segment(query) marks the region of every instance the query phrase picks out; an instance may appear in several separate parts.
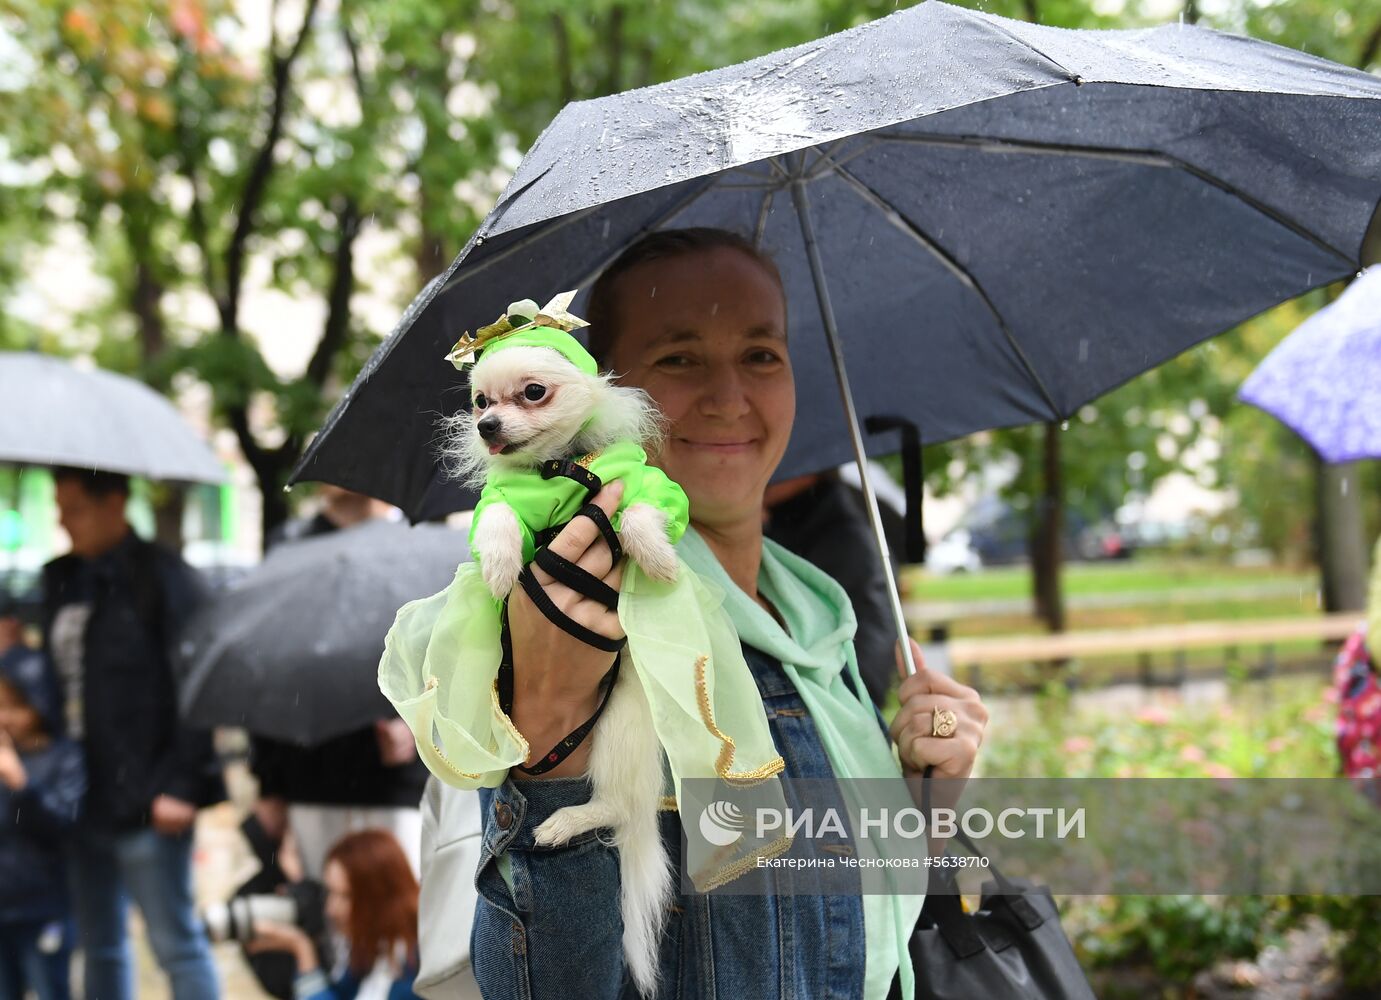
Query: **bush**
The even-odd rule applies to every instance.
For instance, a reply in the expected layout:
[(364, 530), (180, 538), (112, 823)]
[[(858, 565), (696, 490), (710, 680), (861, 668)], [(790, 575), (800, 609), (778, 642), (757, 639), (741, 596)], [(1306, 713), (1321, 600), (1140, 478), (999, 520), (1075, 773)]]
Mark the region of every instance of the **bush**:
[[(1315, 680), (1281, 680), (1267, 685), (1233, 684), (1228, 702), (1213, 706), (1186, 706), (1175, 695), (1148, 702), (1133, 714), (1077, 710), (1063, 685), (1053, 685), (1038, 697), (1032, 722), (1004, 727), (1001, 739), (986, 741), (979, 760), (984, 777), (1328, 777), (1338, 773), (1332, 728), (1334, 712), (1325, 687)], [(1381, 969), (1381, 898), (1317, 898), (1307, 902), (1284, 896), (1129, 896), (1067, 897), (1061, 900), (1066, 926), (1086, 969), (1143, 968), (1153, 971), (1163, 984), (1183, 984), (1223, 959), (1252, 959), (1307, 913), (1316, 913), (1351, 936), (1338, 958), (1350, 975), (1365, 977)]]

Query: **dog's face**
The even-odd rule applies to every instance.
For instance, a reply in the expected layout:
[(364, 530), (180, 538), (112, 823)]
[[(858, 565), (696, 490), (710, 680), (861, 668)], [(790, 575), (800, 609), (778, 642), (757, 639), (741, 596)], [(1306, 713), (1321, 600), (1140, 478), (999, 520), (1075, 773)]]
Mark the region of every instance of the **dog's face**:
[(559, 352), (549, 348), (521, 346), (484, 356), (471, 368), (472, 439), (469, 443), (472, 453), (489, 456), (489, 462), (518, 466), (531, 466), (564, 455), (571, 442), (595, 411), (597, 380), (579, 370)]

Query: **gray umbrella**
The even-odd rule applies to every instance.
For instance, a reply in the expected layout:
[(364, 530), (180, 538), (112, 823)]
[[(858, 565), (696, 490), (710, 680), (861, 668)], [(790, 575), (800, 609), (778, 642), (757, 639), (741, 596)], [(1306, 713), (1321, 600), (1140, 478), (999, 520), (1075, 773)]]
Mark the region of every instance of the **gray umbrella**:
[(179, 645), (181, 706), (184, 717), (194, 725), (241, 725), (258, 734), (307, 745), (316, 744), (393, 714), (378, 688), (377, 671), (386, 634), (400, 605), (443, 589), (468, 554), (465, 534), (434, 525), (414, 526), (379, 520), (330, 534), (278, 546), (254, 571), (210, 602), (185, 628)]
[(329, 418), (294, 477), (326, 480), (392, 500), (416, 519), (455, 502), (433, 446), (438, 416), (464, 408), (467, 393), (443, 358), (459, 332), (489, 322), (510, 300), (585, 286), (632, 241), (659, 227), (711, 226), (740, 229), (776, 256), (786, 285), (800, 408), (782, 476), (838, 465), (852, 454), (896, 450), (892, 436), (864, 439), (854, 415), (904, 417), (933, 442), (988, 428), (1067, 418), (1088, 401), (1194, 344), (1283, 300), (1358, 271), (1364, 236), (1381, 194), (1381, 80), (1299, 52), (1190, 26), (1113, 32), (1055, 30), (931, 1), (879, 21), (746, 63), (659, 86), (568, 106), (534, 144), (505, 193), (450, 269), (420, 295)]
[(81, 368), (66, 360), (29, 352), (0, 352), (0, 462), (39, 465), (66, 465), (136, 475), (159, 480), (218, 483), (225, 479), (225, 471), (212, 452), (167, 399), (134, 379), (103, 370)]

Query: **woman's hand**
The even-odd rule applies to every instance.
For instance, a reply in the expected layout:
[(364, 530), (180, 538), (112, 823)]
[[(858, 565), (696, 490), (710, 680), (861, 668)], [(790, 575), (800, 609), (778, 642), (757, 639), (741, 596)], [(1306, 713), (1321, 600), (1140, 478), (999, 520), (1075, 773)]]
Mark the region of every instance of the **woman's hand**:
[(197, 809), (194, 804), (166, 794), (157, 795), (151, 805), (150, 822), (155, 831), (166, 836), (179, 836), (191, 828), (195, 822)]
[[(598, 685), (618, 655), (589, 646), (554, 625), (538, 610), (520, 586), (514, 588), (509, 599), (509, 625), (514, 657), (514, 696), (511, 721), (529, 742), (529, 763), (547, 752), (593, 714), (599, 705)], [(621, 585), (622, 567), (613, 565), (611, 554), (593, 521), (584, 516), (574, 518), (551, 542), (548, 547), (616, 590)], [(558, 582), (534, 563), (532, 572), (556, 606), (574, 621), (607, 638), (623, 638), (617, 613)], [(557, 766), (539, 777), (577, 776), (585, 773), (590, 744), (588, 738)], [(617, 480), (603, 488), (593, 500), (610, 518), (618, 508), (624, 488)]]
[(287, 952), (294, 956), (299, 974), (313, 970), (319, 965), (314, 944), (304, 931), (292, 925), (256, 920), (253, 925), (255, 937), (245, 944), (246, 951), (252, 954), (268, 952)]
[[(932, 781), (931, 807), (953, 809), (957, 807), (965, 783), (971, 772), (986, 729), (988, 713), (977, 692), (946, 675), (926, 669), (918, 644), (912, 639), (910, 648), (918, 672), (903, 679), (899, 689), (901, 706), (891, 725), (891, 732), (914, 801), (919, 807), (923, 803), (921, 775), (928, 764), (936, 766), (931, 778), (944, 780)], [(937, 709), (953, 711), (957, 721), (955, 731), (948, 737), (933, 736), (933, 714)], [(931, 856), (942, 856), (945, 852), (946, 840), (932, 836), (928, 840)], [(898, 645), (896, 652), (898, 672), (904, 671)]]
[[(904, 678), (899, 688), (900, 708), (891, 725), (891, 736), (897, 747), (904, 770), (918, 772), (933, 763), (935, 778), (966, 779), (971, 772), (988, 723), (988, 713), (977, 692), (942, 673), (930, 671), (924, 666), (920, 646), (911, 639), (912, 656), (917, 666), (916, 674)], [(933, 736), (933, 712), (938, 709), (953, 711), (957, 719), (957, 727), (950, 736)], [(899, 648), (897, 654), (898, 670), (902, 669)]]

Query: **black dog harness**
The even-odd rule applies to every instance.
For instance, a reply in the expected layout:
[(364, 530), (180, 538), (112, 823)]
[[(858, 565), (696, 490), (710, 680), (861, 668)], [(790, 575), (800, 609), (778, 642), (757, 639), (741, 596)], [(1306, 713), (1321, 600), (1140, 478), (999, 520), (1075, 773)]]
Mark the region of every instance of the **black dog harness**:
[[(520, 574), (519, 583), (531, 601), (550, 622), (581, 642), (598, 649), (619, 654), (601, 682), (605, 690), (602, 700), (592, 716), (569, 734), (532, 766), (516, 765), (524, 774), (539, 775), (556, 767), (589, 735), (608, 702), (618, 675), (625, 639), (610, 639), (574, 621), (555, 604), (534, 575), (530, 563)], [(569, 522), (545, 528), (536, 534), (535, 541), (537, 547), (533, 562), (557, 581), (612, 611), (617, 611), (619, 592), (598, 578), (548, 548), (549, 544)], [(568, 458), (544, 462), (539, 471), (543, 479), (569, 478), (586, 489), (586, 502), (573, 517), (587, 517), (593, 522), (610, 550), (614, 566), (624, 555), (617, 536), (604, 511), (592, 501), (603, 485), (600, 477)], [(514, 696), (513, 658), (508, 615), (508, 602), (505, 598), (501, 618), (501, 657), (497, 678), (498, 700), (503, 713), (511, 716)]]

